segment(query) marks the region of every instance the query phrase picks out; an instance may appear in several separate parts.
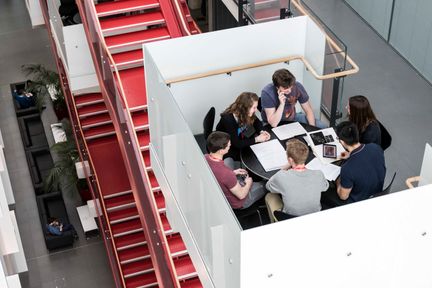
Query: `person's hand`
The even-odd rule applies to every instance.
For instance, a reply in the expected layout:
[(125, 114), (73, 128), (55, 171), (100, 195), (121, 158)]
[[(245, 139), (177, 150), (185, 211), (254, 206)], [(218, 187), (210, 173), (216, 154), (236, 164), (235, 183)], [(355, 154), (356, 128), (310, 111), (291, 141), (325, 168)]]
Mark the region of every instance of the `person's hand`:
[(234, 170), (232, 171), (236, 174), (234, 175), (246, 175), (249, 173), (244, 169), (240, 169), (242, 168)]
[(259, 135), (255, 137), (255, 142), (258, 143), (264, 142), (268, 140), (267, 138), (268, 138), (266, 134), (260, 133)]
[(340, 158), (343, 159), (348, 159), (350, 155), (350, 153), (346, 151), (342, 152), (341, 151), (341, 155)]
[(253, 181), (253, 179), (251, 177), (247, 176), (245, 180), (246, 185), (250, 184), (251, 185)]
[(271, 136), (270, 135), (267, 131), (262, 130), (260, 133), (260, 134), (264, 135), (265, 140), (263, 141), (267, 141), (270, 140)]
[(287, 98), (284, 92), (280, 90), (278, 90), (278, 98), (280, 102), (281, 103), (279, 104), (284, 106), (287, 99)]

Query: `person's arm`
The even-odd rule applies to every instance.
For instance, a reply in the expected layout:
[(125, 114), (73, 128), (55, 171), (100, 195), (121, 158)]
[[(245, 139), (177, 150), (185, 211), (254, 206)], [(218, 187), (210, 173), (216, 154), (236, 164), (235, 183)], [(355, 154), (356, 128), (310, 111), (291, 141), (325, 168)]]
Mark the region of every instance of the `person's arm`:
[(275, 103), (274, 107), (270, 107), (264, 108), (265, 104), (263, 100), (263, 97), (271, 98), (271, 96), (267, 94), (263, 90), (262, 94), (262, 98), (263, 108), (267, 118), (267, 122), (273, 127), (277, 127), (282, 118), (285, 106), (286, 98), (285, 94), (281, 92), (279, 93), (278, 91), (278, 96), (279, 104)]
[(327, 191), (329, 187), (329, 183), (322, 172), (321, 171), (322, 185), (322, 192), (323, 192)]
[(306, 101), (306, 102), (301, 104), (301, 106), (305, 114), (309, 125), (315, 126), (315, 118), (312, 107), (311, 106), (310, 101)]
[(268, 132), (263, 130), (263, 126), (261, 121), (257, 118), (255, 118), (253, 125), (258, 135), (256, 136), (255, 137), (255, 141), (256, 143), (260, 142), (264, 142), (270, 140), (271, 137), (269, 133)]
[(252, 186), (253, 182), (252, 178), (251, 177), (247, 177), (245, 180), (245, 184), (246, 185), (242, 186), (237, 182), (237, 184), (232, 188), (230, 190), (237, 198), (241, 200), (245, 198), (248, 194)]
[(278, 177), (279, 172), (278, 172), (270, 178), (266, 184), (266, 186), (265, 186), (267, 190), (273, 193), (280, 193), (281, 189), (281, 188), (278, 183), (279, 182)]
[[(353, 187), (353, 183), (350, 179), (348, 175), (344, 169), (341, 169), (341, 173), (340, 177), (336, 180), (337, 193), (340, 199), (342, 200), (346, 200), (348, 199)], [(345, 187), (350, 187), (348, 188)]]

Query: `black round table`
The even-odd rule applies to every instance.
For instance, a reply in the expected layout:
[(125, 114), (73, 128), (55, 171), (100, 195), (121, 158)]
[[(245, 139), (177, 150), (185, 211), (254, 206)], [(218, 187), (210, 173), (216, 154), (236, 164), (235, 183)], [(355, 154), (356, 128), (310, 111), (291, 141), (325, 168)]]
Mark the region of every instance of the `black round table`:
[[(267, 172), (264, 169), (254, 153), (250, 147), (246, 147), (240, 151), (240, 157), (243, 167), (249, 171), (262, 179), (267, 180), (272, 176), (280, 170), (275, 170)], [(290, 139), (279, 140), (275, 134), (274, 134), (270, 125), (266, 125), (263, 129), (269, 133), (272, 138), (269, 140), (278, 139), (284, 148), (284, 151), (286, 148), (286, 142)], [(300, 123), (307, 132), (319, 130), (317, 127), (302, 123)], [(309, 154), (306, 163), (310, 161), (315, 157), (312, 152), (309, 146)], [(302, 136), (296, 136), (295, 138), (300, 140), (306, 144), (306, 143)], [(293, 123), (293, 121), (281, 122), (280, 125), (284, 125), (286, 124)]]

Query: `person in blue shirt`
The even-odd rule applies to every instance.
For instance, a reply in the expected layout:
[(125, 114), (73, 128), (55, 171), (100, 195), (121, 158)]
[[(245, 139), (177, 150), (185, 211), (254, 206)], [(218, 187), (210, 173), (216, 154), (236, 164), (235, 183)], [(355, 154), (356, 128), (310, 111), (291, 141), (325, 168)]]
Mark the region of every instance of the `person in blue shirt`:
[(76, 238), (78, 238), (77, 234), (72, 224), (64, 224), (57, 218), (50, 218), (47, 225), (47, 229), (49, 233), (53, 235), (60, 236), (66, 231), (73, 231), (75, 239)]
[[(270, 124), (273, 127), (277, 127), (281, 121), (295, 121), (307, 124), (321, 128), (325, 128), (327, 126), (319, 120), (315, 118), (312, 107), (309, 100), (309, 96), (302, 84), (298, 82), (293, 74), (286, 69), (280, 69), (275, 71), (272, 77), (272, 82), (264, 87), (261, 93), (261, 101), (262, 109), (261, 113), (263, 122)], [(297, 113), (295, 108), (297, 101), (300, 103), (304, 113)]]
[(336, 128), (336, 133), (342, 146), (348, 151), (342, 153), (342, 158), (347, 160), (341, 167), (340, 177), (336, 181), (336, 194), (330, 190), (323, 194), (322, 202), (327, 206), (332, 207), (364, 200), (369, 198), (377, 193), (382, 192), (386, 171), (384, 153), (381, 147), (374, 143), (365, 144), (359, 143), (359, 133), (356, 125), (348, 120), (339, 124)]
[(34, 97), (32, 93), (28, 93), (26, 92), (22, 89), (18, 90), (14, 90), (13, 92), (13, 96), (19, 105), (20, 110), (21, 109), (25, 109), (31, 107), (35, 105)]

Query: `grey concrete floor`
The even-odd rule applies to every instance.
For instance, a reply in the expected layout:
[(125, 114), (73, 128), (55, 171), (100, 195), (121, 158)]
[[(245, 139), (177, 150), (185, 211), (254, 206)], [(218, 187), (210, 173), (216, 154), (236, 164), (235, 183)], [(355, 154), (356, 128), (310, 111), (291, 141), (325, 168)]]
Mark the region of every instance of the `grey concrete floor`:
[[(29, 271), (20, 275), (22, 287), (108, 287), (114, 286), (104, 246), (101, 238), (85, 239), (75, 207), (81, 204), (79, 197), (74, 191), (63, 191), (69, 217), (72, 223), (76, 228), (80, 237), (73, 247), (59, 250), (51, 253), (46, 249), (36, 204), (36, 200), (14, 109), (9, 84), (25, 81), (26, 77), (21, 71), (21, 65), (32, 63), (42, 64), (49, 69), (56, 70), (55, 63), (52, 56), (46, 29), (40, 28), (32, 29), (30, 21), (24, 0), (0, 0), (0, 128), (4, 138), (6, 160), (16, 201), (15, 211), (26, 257)], [(49, 144), (53, 145), (53, 138), (48, 125), (58, 121), (49, 102), (47, 108), (41, 115)]]
[(396, 171), (397, 175), (391, 192), (400, 191), (406, 189), (404, 182), (409, 177), (419, 175), (426, 141), (432, 144), (432, 130), (429, 125), (432, 121), (432, 86), (425, 80), (388, 44), (348, 6), (341, 0), (304, 0), (332, 31), (334, 31), (348, 47), (348, 53), (360, 67), (360, 73), (345, 78), (344, 95), (344, 104), (350, 96), (361, 94), (368, 97), (379, 120), (386, 126), (393, 138), (392, 146), (386, 150), (385, 155), (388, 170), (387, 177)]

